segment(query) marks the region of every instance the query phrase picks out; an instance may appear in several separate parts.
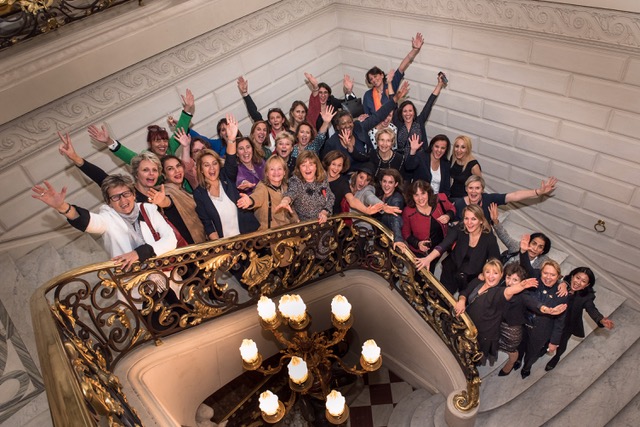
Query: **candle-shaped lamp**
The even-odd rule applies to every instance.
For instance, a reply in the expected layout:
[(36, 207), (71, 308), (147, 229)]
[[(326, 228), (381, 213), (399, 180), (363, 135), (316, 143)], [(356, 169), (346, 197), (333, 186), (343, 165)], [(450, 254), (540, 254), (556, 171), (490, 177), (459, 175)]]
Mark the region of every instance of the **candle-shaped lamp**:
[(278, 396), (272, 393), (272, 392), (268, 390), (260, 394), (259, 399), (259, 406), (261, 411), (265, 414), (271, 416), (275, 415), (277, 413), (279, 405), (279, 401)]
[(306, 306), (302, 298), (298, 295), (291, 295), (292, 301), (290, 305), (290, 319), (296, 322), (301, 322), (305, 319), (306, 313)]
[(287, 294), (288, 295), (283, 295), (280, 299), (278, 308), (284, 318), (290, 319), (291, 314), (291, 310), (292, 298), (291, 296)]
[(257, 308), (260, 318), (267, 323), (271, 323), (275, 320), (276, 316), (276, 305), (272, 300), (265, 296), (261, 296), (258, 302)]
[(366, 362), (373, 364), (377, 362), (380, 357), (381, 349), (378, 347), (373, 339), (365, 341), (362, 348), (362, 355)]
[(336, 295), (332, 300), (331, 305), (331, 309), (332, 313), (336, 319), (340, 322), (344, 323), (350, 318), (351, 314), (351, 305), (345, 297), (341, 295)]
[(346, 400), (341, 394), (341, 393), (333, 389), (326, 397), (326, 409), (328, 413), (334, 417), (340, 417), (344, 413)]
[(258, 351), (256, 343), (250, 339), (243, 339), (240, 349), (241, 354), (243, 361), (249, 364), (254, 363), (258, 358)]
[(293, 356), (290, 361), (288, 365), (288, 370), (290, 379), (295, 383), (301, 385), (307, 380), (308, 376), (308, 372), (307, 365), (305, 361), (299, 357)]

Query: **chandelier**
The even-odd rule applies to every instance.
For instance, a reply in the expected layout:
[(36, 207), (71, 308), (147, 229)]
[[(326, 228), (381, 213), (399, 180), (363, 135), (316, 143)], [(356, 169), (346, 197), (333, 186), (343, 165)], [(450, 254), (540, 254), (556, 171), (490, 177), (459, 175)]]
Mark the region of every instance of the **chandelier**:
[[(262, 417), (267, 423), (277, 423), (292, 408), (298, 395), (307, 395), (325, 401), (325, 414), (328, 421), (333, 424), (343, 424), (349, 416), (349, 410), (344, 398), (339, 391), (329, 390), (332, 376), (331, 370), (334, 363), (338, 364), (342, 370), (350, 374), (358, 375), (377, 370), (382, 364), (380, 349), (372, 339), (364, 343), (360, 360), (361, 369), (345, 365), (341, 358), (334, 354), (332, 347), (341, 342), (353, 324), (351, 305), (344, 296), (336, 295), (331, 302), (331, 319), (335, 330), (330, 336), (323, 332), (308, 333), (311, 317), (307, 312), (305, 303), (299, 295), (283, 295), (280, 300), (277, 311), (274, 301), (262, 295), (258, 303), (258, 311), (262, 328), (271, 332), (280, 344), (286, 347), (280, 350), (281, 355), (278, 365), (262, 367), (263, 360), (255, 342), (249, 339), (244, 339), (240, 348), (244, 369), (257, 371), (267, 375), (278, 374), (288, 359), (289, 387), (292, 393), (285, 406), (276, 394), (268, 390), (262, 393), (259, 398)], [(288, 339), (278, 328), (285, 323), (293, 331)]]

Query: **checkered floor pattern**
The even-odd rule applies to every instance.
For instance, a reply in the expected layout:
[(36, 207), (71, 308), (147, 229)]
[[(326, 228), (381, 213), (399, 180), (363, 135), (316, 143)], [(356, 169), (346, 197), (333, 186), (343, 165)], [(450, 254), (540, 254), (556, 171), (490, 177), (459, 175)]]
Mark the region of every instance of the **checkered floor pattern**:
[(356, 398), (349, 406), (350, 416), (347, 426), (351, 427), (386, 427), (395, 406), (406, 396), (414, 390), (411, 385), (405, 382), (395, 374), (383, 366), (377, 371), (363, 375), (364, 384), (364, 388)]

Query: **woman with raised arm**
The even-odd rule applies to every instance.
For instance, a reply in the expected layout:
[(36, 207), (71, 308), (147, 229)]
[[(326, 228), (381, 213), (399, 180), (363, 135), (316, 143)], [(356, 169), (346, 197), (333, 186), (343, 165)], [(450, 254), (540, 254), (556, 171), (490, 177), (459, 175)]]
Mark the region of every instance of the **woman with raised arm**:
[[(374, 206), (381, 206), (375, 213), (387, 213), (391, 215), (397, 215), (402, 213), (402, 209), (395, 206), (386, 205), (376, 194), (374, 186), (374, 172), (372, 163), (361, 163), (351, 169), (355, 172), (351, 175), (350, 182), (350, 188), (355, 198), (361, 202), (367, 208)], [(363, 211), (358, 212), (366, 214), (370, 211), (368, 209)], [(351, 211), (358, 211), (358, 209), (351, 206)]]
[(356, 98), (353, 92), (353, 81), (349, 75), (344, 74), (343, 85), (344, 99), (338, 99), (334, 97), (330, 86), (324, 82), (320, 83), (312, 74), (304, 72), (308, 84), (311, 88), (311, 92), (309, 100), (309, 107), (306, 119), (309, 123), (315, 125), (316, 129), (320, 129), (323, 123), (321, 112), (331, 105), (336, 112), (342, 109), (342, 103), (348, 100)]
[[(209, 138), (205, 136), (200, 134), (193, 129), (189, 129), (189, 135), (195, 140), (199, 140), (206, 141), (207, 147), (201, 147), (211, 149), (217, 153), (218, 153), (221, 158), (224, 158), (226, 154), (227, 140), (227, 123), (226, 118), (222, 117), (218, 122), (216, 126), (217, 138)], [(239, 130), (236, 137), (242, 137), (242, 134)], [(193, 158), (195, 159), (195, 155)]]
[(428, 119), (434, 104), (442, 89), (445, 85), (442, 74), (438, 74), (438, 82), (428, 100), (418, 116), (416, 106), (411, 101), (407, 100), (401, 103), (393, 117), (393, 121), (398, 130), (397, 139), (397, 151), (406, 155), (410, 146), (409, 144), (411, 136), (418, 135), (421, 141), (428, 141), (426, 129), (425, 125)]
[(333, 150), (340, 150), (344, 152), (348, 155), (353, 165), (358, 162), (368, 162), (374, 149), (368, 136), (368, 132), (386, 117), (397, 105), (397, 101), (405, 96), (409, 91), (409, 84), (405, 81), (392, 98), (388, 101), (376, 112), (362, 121), (355, 120), (348, 111), (342, 110), (338, 112), (334, 118), (336, 129), (336, 134), (332, 135), (326, 142), (323, 151), (323, 155)]
[(276, 139), (276, 147), (273, 156), (277, 156), (282, 158), (286, 162), (288, 170), (288, 177), (290, 178), (293, 174), (295, 168), (297, 157), (293, 156), (293, 148), (295, 144), (295, 138), (292, 134), (288, 132), (284, 132), (279, 135)]
[[(146, 203), (137, 203), (135, 199), (135, 188), (132, 178), (122, 175), (110, 175), (103, 179), (101, 187), (104, 204), (98, 212), (94, 213), (66, 201), (66, 186), (58, 193), (47, 180), (43, 185), (34, 185), (32, 196), (58, 211), (74, 227), (81, 231), (104, 236), (105, 248), (114, 261), (124, 270), (129, 270), (134, 262), (143, 262), (152, 257), (161, 255), (176, 248), (177, 240), (173, 230), (160, 213), (155, 205)], [(159, 234), (155, 239), (152, 228)], [(145, 214), (141, 213), (144, 208)]]
[[(176, 150), (180, 147), (180, 144), (174, 136), (169, 137), (168, 133), (165, 128), (157, 125), (152, 125), (147, 128), (148, 132), (147, 136), (148, 150), (156, 155), (160, 158), (167, 154), (175, 154)], [(88, 129), (88, 133), (93, 140), (100, 142), (106, 145), (115, 155), (129, 165), (132, 159), (138, 154), (124, 146), (118, 141), (110, 137), (109, 133), (104, 125), (99, 128), (92, 124)], [(181, 129), (188, 132), (191, 119), (195, 111), (195, 103), (194, 96), (188, 88), (185, 95), (180, 97), (182, 98), (183, 110), (176, 126), (176, 130)]]
[(487, 360), (492, 367), (498, 356), (498, 347), (500, 335), (500, 327), (504, 313), (508, 310), (509, 302), (513, 297), (526, 289), (537, 287), (538, 283), (536, 279), (529, 279), (520, 281), (508, 287), (497, 286), (502, 279), (503, 267), (499, 260), (491, 259), (483, 266), (480, 278), (475, 278), (465, 290), (461, 291), (455, 306), (455, 312), (458, 317), (461, 313), (467, 312), (473, 321), (478, 331), (477, 337), (479, 349), (483, 354), (480, 364), (484, 364)]
[(392, 148), (395, 144), (395, 136), (392, 130), (388, 129), (382, 129), (376, 135), (377, 144), (377, 149), (371, 153), (370, 160), (374, 167), (375, 177), (381, 170), (388, 169), (394, 169), (401, 173), (403, 177), (407, 177), (415, 171), (419, 165), (417, 153), (423, 143), (420, 140), (418, 135), (413, 135), (411, 139), (409, 152), (403, 154), (398, 152)]
[(605, 328), (610, 330), (614, 328), (614, 322), (602, 314), (595, 305), (595, 300), (596, 296), (593, 288), (595, 284), (595, 276), (592, 270), (587, 267), (577, 267), (568, 274), (564, 279), (569, 288), (569, 292), (567, 304), (568, 306), (565, 322), (555, 355), (549, 361), (545, 367), (546, 372), (554, 369), (563, 354), (566, 350), (568, 342), (572, 335), (580, 338), (584, 338), (585, 334), (582, 316), (584, 310), (600, 328)]
[[(370, 115), (374, 114), (383, 105), (391, 98), (388, 94), (388, 86), (387, 77), (381, 69), (376, 66), (367, 71), (365, 78), (367, 85), (371, 88), (363, 96), (363, 101), (364, 113)], [(391, 86), (394, 92), (398, 90), (401, 82), (404, 77), (404, 73), (420, 51), (424, 41), (423, 37), (421, 33), (417, 33), (412, 40), (412, 48), (402, 61), (392, 77)]]
[(474, 176), (481, 177), (482, 174), (480, 165), (473, 155), (471, 138), (464, 135), (460, 135), (454, 141), (453, 152), (450, 161), (450, 176), (452, 181), (451, 188), (451, 199), (457, 199), (467, 196), (466, 183), (469, 177)]
[(301, 152), (297, 160), (294, 176), (289, 180), (289, 186), (281, 202), (276, 208), (276, 210), (286, 209), (292, 214), (295, 212), (302, 221), (317, 219), (321, 224), (326, 222), (332, 211), (335, 197), (330, 188), (326, 175), (319, 158), (314, 152), (306, 150)]
[(279, 210), (275, 209), (281, 202), (287, 189), (288, 173), (286, 162), (280, 156), (272, 156), (266, 161), (265, 170), (265, 178), (256, 187), (251, 195), (245, 194), (240, 194), (240, 198), (236, 203), (239, 208), (244, 209), (253, 210), (257, 220), (260, 224), (259, 230), (267, 230), (273, 228), (298, 222), (299, 220), (296, 214), (292, 213), (285, 209)]
[(213, 240), (224, 237), (230, 237), (254, 231), (260, 226), (252, 212), (236, 208), (236, 204), (240, 196), (236, 184), (236, 180), (238, 173), (238, 166), (236, 154), (236, 136), (238, 132), (237, 121), (231, 114), (226, 116), (228, 139), (227, 153), (223, 168), (222, 160), (217, 153), (211, 150), (204, 150), (197, 159), (197, 168), (199, 187), (194, 190), (194, 197), (196, 204), (196, 211), (203, 224), (207, 238)]
[(298, 125), (295, 133), (296, 143), (293, 148), (292, 156), (298, 157), (300, 152), (304, 150), (310, 150), (318, 154), (322, 148), (327, 137), (326, 133), (330, 125), (332, 120), (336, 113), (331, 105), (330, 105), (323, 109), (321, 115), (323, 122), (317, 133), (314, 127), (308, 122), (304, 121)]
[[(514, 262), (519, 262), (519, 258), (520, 242), (512, 238), (504, 227), (499, 221), (498, 205), (494, 203), (489, 204), (489, 210), (494, 230), (497, 236), (507, 248), (508, 259), (505, 261), (505, 265)], [(540, 232), (534, 232), (530, 236), (529, 246), (527, 252), (529, 256), (530, 262), (533, 268), (540, 268), (543, 262), (550, 258), (547, 255), (551, 248), (551, 241), (546, 235)]]
[[(418, 257), (426, 257), (431, 250), (441, 243), (449, 232), (448, 224), (455, 214), (455, 208), (444, 194), (435, 194), (428, 182), (420, 180), (412, 182), (407, 188), (405, 198), (407, 205), (402, 212), (402, 237), (408, 244), (412, 252)], [(440, 257), (435, 257), (428, 267), (432, 274)]]
[[(498, 205), (504, 205), (508, 203), (537, 198), (543, 196), (548, 195), (555, 190), (557, 182), (557, 178), (551, 177), (546, 181), (541, 181), (540, 187), (536, 189), (524, 189), (515, 191), (508, 193), (484, 193), (485, 183), (483, 178), (475, 175), (471, 175), (466, 182), (466, 189), (467, 195), (462, 198), (453, 200), (457, 213), (461, 212), (464, 207), (470, 205), (477, 205), (481, 207), (486, 218), (491, 218), (489, 210), (490, 203), (495, 203)], [(461, 219), (458, 215), (455, 219), (457, 221)]]
[[(284, 113), (280, 108), (272, 108), (268, 110), (267, 116), (267, 120), (270, 125), (269, 145), (267, 147), (272, 153), (274, 149), (276, 137), (283, 131), (292, 131)], [(264, 120), (262, 115), (259, 111), (248, 91), (248, 81), (241, 75), (237, 80), (238, 89), (244, 101), (249, 115), (254, 122)]]
[(447, 250), (451, 250), (450, 255), (442, 262), (442, 273), (439, 279), (452, 295), (467, 288), (468, 284), (482, 272), (482, 267), (489, 258), (499, 258), (499, 249), (496, 238), (491, 231), (491, 228), (480, 207), (476, 205), (469, 205), (462, 210), (463, 223), (450, 228), (447, 235), (440, 244), (435, 246), (427, 256), (416, 260), (416, 268), (429, 268), (434, 260), (438, 258)]

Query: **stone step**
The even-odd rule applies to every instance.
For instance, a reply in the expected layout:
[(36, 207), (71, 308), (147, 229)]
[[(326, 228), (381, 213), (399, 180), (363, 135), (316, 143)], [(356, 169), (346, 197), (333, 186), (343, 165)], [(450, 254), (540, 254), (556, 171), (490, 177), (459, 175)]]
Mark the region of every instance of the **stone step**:
[[(617, 415), (640, 391), (640, 370), (636, 369), (640, 361), (640, 341), (636, 341), (619, 359), (578, 397), (544, 425), (550, 427), (555, 427), (585, 425), (604, 425)], [(636, 426), (640, 420), (636, 418)]]
[(426, 390), (421, 388), (413, 391), (413, 392), (406, 396), (395, 406), (387, 424), (387, 427), (404, 427), (408, 426), (417, 407), (424, 401), (430, 398), (433, 394)]
[(443, 401), (436, 409), (434, 415), (434, 427), (448, 427), (448, 425), (445, 420), (445, 412), (447, 404), (447, 402), (443, 400)]
[(636, 427), (638, 424), (638, 420), (640, 420), (640, 393), (638, 393), (615, 417), (606, 424), (606, 427)]
[(101, 262), (107, 261), (110, 259), (109, 254), (105, 251), (103, 247), (99, 245), (93, 237), (88, 234), (84, 233), (76, 239), (58, 250), (58, 251), (66, 266), (66, 270), (71, 270), (80, 267)]
[[(491, 426), (512, 423), (521, 426), (539, 426), (548, 421), (572, 402), (607, 370), (623, 354), (640, 338), (640, 329), (636, 326), (640, 320), (640, 314), (626, 302), (613, 313), (612, 318), (617, 321), (615, 330), (609, 331), (600, 331), (590, 334), (580, 345), (578, 351), (573, 351), (560, 361), (555, 370), (545, 374), (544, 367), (550, 356), (545, 355), (534, 365), (531, 376), (525, 380), (521, 379), (518, 371), (506, 377), (491, 376), (483, 380), (480, 401), (480, 413), (477, 420), (476, 426)], [(544, 396), (544, 408), (542, 412), (539, 405), (532, 405), (532, 402), (539, 402), (540, 396)], [(495, 401), (503, 401), (501, 406), (496, 406)]]
[[(435, 427), (436, 412), (437, 408), (443, 403), (445, 402), (445, 397), (439, 393), (432, 396), (425, 400), (418, 406), (416, 408), (410, 420), (410, 424), (405, 424), (405, 426), (418, 427)], [(444, 420), (444, 412), (442, 416)]]

